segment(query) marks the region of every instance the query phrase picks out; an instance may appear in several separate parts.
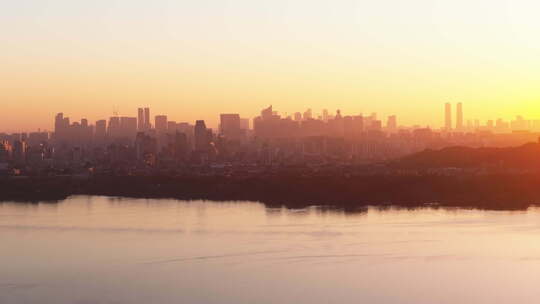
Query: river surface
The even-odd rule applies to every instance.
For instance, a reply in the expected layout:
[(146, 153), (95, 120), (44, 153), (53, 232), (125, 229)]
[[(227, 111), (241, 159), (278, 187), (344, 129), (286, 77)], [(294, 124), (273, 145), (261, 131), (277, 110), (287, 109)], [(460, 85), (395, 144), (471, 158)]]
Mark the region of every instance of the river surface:
[(361, 212), (347, 212), (317, 208), (297, 210), (266, 208), (263, 204), (251, 202), (234, 202), (226, 203), (193, 201), (126, 199), (99, 197), (73, 197), (58, 203), (23, 204), (6, 202), (0, 204), (0, 303), (79, 304), (122, 303), (194, 303), (198, 304), (227, 303), (412, 303), (535, 303), (540, 297), (540, 209), (532, 208), (526, 211), (492, 211), (449, 209), (385, 209), (369, 208)]

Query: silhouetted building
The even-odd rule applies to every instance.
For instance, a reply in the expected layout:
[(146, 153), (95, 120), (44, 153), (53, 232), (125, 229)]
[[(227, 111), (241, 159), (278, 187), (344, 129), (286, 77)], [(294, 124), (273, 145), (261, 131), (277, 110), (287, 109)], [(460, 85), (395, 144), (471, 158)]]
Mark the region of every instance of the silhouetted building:
[(155, 117), (155, 128), (158, 134), (159, 133), (165, 133), (167, 130), (167, 116), (165, 115), (158, 115), (156, 116)]
[(448, 131), (452, 130), (452, 116), (451, 112), (452, 112), (450, 103), (446, 103), (445, 106), (445, 130)]
[(459, 131), (463, 131), (463, 106), (461, 102), (457, 104), (456, 113), (456, 129)]
[(150, 116), (150, 109), (148, 108), (144, 108), (144, 128), (145, 130), (149, 130), (151, 129)]
[(113, 139), (118, 138), (122, 136), (121, 132), (120, 123), (120, 118), (116, 116), (112, 116), (114, 117), (110, 117), (108, 125), (108, 134), (109, 138)]
[(137, 118), (133, 117), (121, 117), (120, 120), (120, 130), (121, 128), (120, 136), (126, 138), (133, 140), (137, 132)]
[(63, 116), (63, 113), (58, 113), (55, 118), (55, 124), (54, 137), (57, 142), (66, 141), (68, 138), (69, 129), (70, 125), (69, 118)]
[(145, 129), (145, 122), (144, 109), (142, 108), (138, 108), (138, 131), (144, 131)]
[(241, 138), (241, 122), (239, 114), (220, 114), (220, 133), (224, 138), (228, 140), (239, 141)]
[(107, 135), (106, 126), (106, 120), (97, 120), (95, 124), (95, 132), (94, 137), (96, 142), (99, 143), (103, 143), (106, 139), (106, 133)]
[(211, 138), (211, 133), (209, 137), (209, 131), (206, 127), (204, 120), (197, 120), (194, 128), (195, 146), (195, 150), (199, 152), (208, 152), (210, 148)]

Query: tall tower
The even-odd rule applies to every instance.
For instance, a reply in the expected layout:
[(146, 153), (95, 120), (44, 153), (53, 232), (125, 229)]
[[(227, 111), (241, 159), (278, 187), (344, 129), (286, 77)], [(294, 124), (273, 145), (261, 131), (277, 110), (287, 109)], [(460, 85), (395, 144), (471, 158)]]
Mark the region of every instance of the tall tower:
[(450, 103), (446, 103), (445, 106), (445, 130), (448, 131), (452, 130), (452, 116), (451, 105)]
[(197, 120), (195, 125), (194, 128), (195, 150), (198, 151), (203, 152), (207, 152), (210, 146), (210, 140), (208, 134), (208, 130), (206, 127), (204, 120)]
[(149, 130), (151, 129), (150, 116), (150, 109), (148, 108), (144, 108), (144, 128), (145, 130)]
[(456, 128), (458, 131), (462, 131), (463, 129), (463, 111), (462, 104), (461, 102), (457, 104), (456, 113)]
[(143, 108), (138, 108), (138, 129), (139, 131), (143, 131), (145, 128), (145, 120), (144, 115)]

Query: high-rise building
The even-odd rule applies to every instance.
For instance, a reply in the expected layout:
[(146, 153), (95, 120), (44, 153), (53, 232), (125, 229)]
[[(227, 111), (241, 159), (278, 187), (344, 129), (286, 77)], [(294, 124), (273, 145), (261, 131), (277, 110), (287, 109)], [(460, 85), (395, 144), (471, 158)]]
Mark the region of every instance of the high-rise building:
[(56, 140), (66, 140), (68, 136), (69, 126), (70, 128), (69, 118), (63, 116), (63, 113), (58, 113), (55, 118), (55, 125), (54, 136)]
[(81, 118), (80, 128), (78, 131), (76, 136), (80, 138), (79, 139), (82, 143), (87, 144), (91, 142), (93, 135), (93, 126), (92, 126), (88, 124), (88, 120), (83, 118), (82, 120)]
[(462, 104), (461, 102), (457, 104), (456, 113), (456, 128), (458, 131), (462, 131), (464, 126), (463, 123), (463, 109)]
[(194, 128), (195, 150), (201, 152), (209, 151), (211, 139), (209, 137), (208, 131), (205, 124), (204, 120), (197, 120)]
[(100, 142), (106, 139), (106, 120), (97, 120), (95, 124), (95, 132), (94, 137), (96, 141)]
[(137, 133), (137, 118), (135, 117), (120, 117), (120, 126), (121, 132), (120, 130), (121, 137), (124, 137), (133, 139)]
[(159, 115), (155, 116), (155, 128), (158, 133), (166, 133), (167, 129), (167, 116), (165, 115)]
[(57, 133), (62, 129), (63, 125), (63, 113), (58, 113), (55, 117), (55, 127), (54, 132)]
[(114, 117), (110, 117), (108, 125), (108, 134), (109, 138), (117, 138), (121, 136), (120, 122), (120, 118), (117, 116), (112, 116)]
[(224, 137), (229, 140), (240, 140), (242, 132), (241, 131), (241, 122), (239, 114), (220, 114), (220, 134)]
[(452, 122), (451, 105), (450, 103), (446, 103), (445, 106), (445, 129), (446, 131), (450, 131), (452, 128)]
[(145, 123), (144, 112), (143, 108), (138, 108), (138, 130), (140, 131), (144, 131), (145, 127)]
[(390, 131), (393, 131), (397, 129), (397, 119), (396, 115), (393, 115), (388, 117), (387, 125), (387, 129)]
[(149, 130), (151, 129), (150, 116), (150, 109), (148, 108), (144, 108), (144, 128), (145, 130)]

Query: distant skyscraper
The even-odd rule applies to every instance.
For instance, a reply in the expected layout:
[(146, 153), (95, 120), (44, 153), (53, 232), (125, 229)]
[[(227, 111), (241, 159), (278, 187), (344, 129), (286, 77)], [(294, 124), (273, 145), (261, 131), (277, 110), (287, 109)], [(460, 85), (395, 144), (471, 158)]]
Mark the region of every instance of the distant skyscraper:
[(121, 136), (120, 122), (120, 118), (117, 116), (113, 116), (112, 118), (111, 116), (108, 125), (108, 136), (111, 138), (117, 138)]
[(106, 120), (97, 120), (95, 124), (95, 139), (98, 141), (103, 141), (106, 137)]
[(233, 140), (240, 140), (241, 134), (241, 123), (239, 114), (220, 114), (220, 132), (226, 139)]
[(165, 133), (167, 130), (167, 116), (165, 115), (159, 115), (155, 116), (155, 128), (158, 133)]
[(145, 130), (149, 130), (151, 129), (150, 116), (150, 109), (148, 108), (144, 108), (144, 128)]
[(137, 118), (135, 117), (120, 117), (120, 133), (121, 137), (132, 138), (134, 138), (137, 132)]
[(194, 128), (195, 146), (195, 150), (197, 151), (204, 152), (209, 150), (210, 144), (210, 140), (208, 134), (208, 133), (204, 120), (197, 120)]
[(145, 128), (145, 121), (144, 112), (143, 108), (138, 108), (138, 129), (139, 131), (143, 131)]
[(462, 131), (463, 129), (463, 111), (462, 104), (461, 102), (457, 104), (456, 113), (456, 128), (458, 131)]
[(54, 135), (56, 140), (61, 140), (63, 136), (65, 133), (64, 124), (64, 120), (63, 113), (58, 113), (55, 118), (55, 124)]
[(396, 115), (393, 115), (388, 117), (387, 125), (387, 129), (391, 131), (396, 130), (397, 128), (397, 119)]
[(452, 122), (451, 105), (450, 103), (446, 103), (445, 106), (445, 129), (446, 131), (450, 131), (452, 128)]
[(56, 133), (62, 128), (63, 124), (63, 113), (58, 113), (55, 117), (55, 130), (54, 130)]

